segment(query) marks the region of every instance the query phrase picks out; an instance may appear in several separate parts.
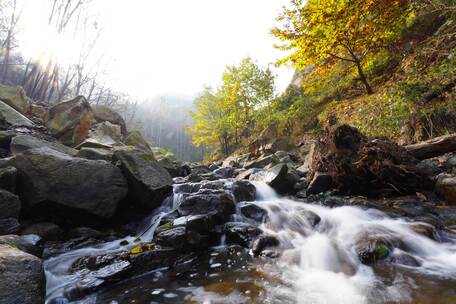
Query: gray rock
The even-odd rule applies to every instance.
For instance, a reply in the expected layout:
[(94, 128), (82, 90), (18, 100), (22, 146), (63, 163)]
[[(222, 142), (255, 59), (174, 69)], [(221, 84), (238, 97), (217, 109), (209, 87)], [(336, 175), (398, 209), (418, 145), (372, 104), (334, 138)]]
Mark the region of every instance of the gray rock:
[(331, 190), (333, 186), (333, 181), (331, 175), (322, 173), (316, 173), (314, 177), (310, 183), (309, 184), (307, 191), (306, 190), (307, 195), (317, 194)]
[(44, 303), (45, 287), (45, 280), (43, 266), (41, 260), (36, 256), (29, 254), (7, 245), (0, 245), (0, 268), (3, 271), (0, 271), (0, 304), (10, 304), (14, 303), (27, 304), (40, 304)]
[(23, 204), (23, 208), (30, 210), (37, 207), (40, 203), (51, 202), (68, 210), (68, 216), (72, 215), (71, 210), (79, 210), (94, 215), (106, 218), (113, 217), (119, 202), (127, 195), (127, 183), (119, 168), (105, 161), (97, 161), (75, 158), (48, 148), (28, 150), (14, 158), (15, 167), (19, 170), (18, 185), (18, 192)]
[(14, 218), (8, 217), (10, 218), (6, 218), (0, 219), (0, 235), (17, 234), (20, 229), (20, 225), (17, 219), (18, 218)]
[(0, 85), (0, 100), (2, 101), (20, 113), (24, 114), (28, 111), (29, 105), (28, 99), (25, 92), (22, 87), (18, 86), (12, 86)]
[(235, 204), (233, 196), (223, 191), (205, 190), (207, 191), (201, 191), (197, 193), (188, 195), (184, 198), (180, 205), (178, 209), (179, 213), (183, 216), (189, 215), (212, 214), (221, 222), (225, 222), (229, 219), (230, 215), (235, 213)]
[(456, 205), (456, 176), (452, 175), (446, 175), (446, 174), (438, 177), (436, 185), (436, 188), (437, 192), (441, 194), (446, 202), (451, 205)]
[(279, 241), (276, 237), (268, 235), (262, 235), (255, 240), (252, 246), (252, 252), (255, 256), (259, 256), (266, 248), (279, 246), (280, 242)]
[(247, 218), (255, 221), (261, 223), (265, 222), (268, 218), (268, 214), (266, 210), (253, 203), (242, 203), (239, 207), (240, 213)]
[(77, 153), (76, 156), (79, 157), (92, 160), (103, 160), (111, 162), (113, 158), (113, 154), (114, 154), (111, 150), (100, 148), (91, 148), (83, 147), (85, 148), (81, 148)]
[(261, 171), (263, 169), (256, 168), (252, 168), (250, 169), (244, 170), (239, 173), (236, 177), (236, 179), (242, 180), (243, 179), (249, 179), (251, 175), (257, 173)]
[(293, 188), (294, 184), (289, 178), (288, 173), (288, 167), (284, 164), (280, 164), (275, 166), (270, 169), (264, 170), (257, 173), (251, 175), (249, 179), (253, 181), (263, 182), (269, 185), (273, 188), (280, 193), (288, 193), (293, 192)]
[(261, 229), (253, 225), (247, 223), (239, 222), (229, 222), (224, 225), (224, 230), (226, 238), (226, 242), (229, 244), (237, 244), (241, 246), (249, 248), (254, 240), (262, 233)]
[(21, 203), (18, 196), (15, 195), (5, 190), (1, 189), (0, 190), (0, 219), (5, 218), (15, 218), (17, 219), (19, 217), (19, 213), (21, 209)]
[(99, 105), (94, 105), (96, 106), (92, 106), (93, 115), (95, 120), (99, 123), (104, 122), (106, 121), (116, 125), (119, 125), (121, 130), (122, 136), (126, 136), (127, 132), (127, 130), (125, 122), (121, 115), (116, 112), (108, 107), (109, 106)]
[[(4, 168), (0, 168), (0, 188), (8, 191), (14, 193), (16, 192), (16, 188), (17, 170), (15, 167), (8, 166)], [(1, 206), (1, 201), (0, 204)]]
[(70, 147), (64, 145), (58, 142), (52, 142), (28, 135), (19, 135), (12, 138), (11, 143), (11, 155), (17, 155), (27, 150), (46, 147), (54, 150), (68, 155), (75, 156), (78, 151)]
[(21, 231), (21, 235), (37, 235), (41, 237), (44, 241), (56, 241), (62, 239), (64, 231), (57, 225), (53, 223), (47, 222), (40, 222), (42, 223), (38, 223), (27, 226), (26, 228)]
[(172, 192), (172, 181), (171, 177), (167, 171), (159, 165), (157, 161), (149, 154), (145, 154), (122, 151), (116, 151), (115, 156), (121, 163), (122, 170), (128, 181), (131, 196), (136, 198), (141, 205), (143, 207), (150, 210), (159, 206), (164, 198)]
[(90, 131), (94, 119), (93, 118), (92, 110), (86, 98), (82, 96), (78, 96), (70, 100), (64, 101), (55, 105), (48, 110), (48, 114), (46, 116), (46, 126), (51, 133), (63, 143), (70, 146), (77, 146), (86, 139)]
[(15, 247), (20, 250), (38, 257), (41, 258), (41, 256), (43, 249), (41, 245), (41, 239), (39, 236), (33, 235), (20, 236), (16, 235), (4, 235), (0, 237), (0, 245), (9, 245)]
[(253, 168), (263, 168), (271, 164), (274, 165), (278, 164), (279, 163), (279, 159), (273, 154), (269, 155), (245, 163), (244, 168), (248, 169)]
[(14, 127), (21, 127), (19, 126), (28, 127), (32, 127), (34, 126), (33, 122), (10, 106), (5, 103), (1, 101), (0, 102), (0, 116), (9, 124)]
[(223, 178), (229, 178), (233, 177), (234, 171), (234, 169), (230, 167), (222, 167), (212, 171), (215, 173), (213, 174), (219, 175)]

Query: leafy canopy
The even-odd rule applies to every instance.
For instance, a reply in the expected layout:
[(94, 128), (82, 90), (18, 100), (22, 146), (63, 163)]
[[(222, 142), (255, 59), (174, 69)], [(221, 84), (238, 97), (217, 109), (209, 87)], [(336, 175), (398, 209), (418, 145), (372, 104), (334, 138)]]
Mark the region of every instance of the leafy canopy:
[(214, 92), (209, 88), (205, 88), (203, 92), (194, 100), (195, 110), (192, 114), (194, 121), (193, 125), (188, 129), (189, 134), (192, 135), (193, 143), (198, 146), (203, 145), (210, 146), (214, 146), (226, 154), (230, 153), (241, 142), (242, 138), (248, 137), (256, 125), (258, 110), (270, 104), (274, 96), (274, 75), (268, 68), (264, 69), (255, 64), (249, 57), (241, 61), (239, 65), (226, 67), (225, 71), (222, 78), (222, 86)]
[(278, 19), (284, 26), (272, 29), (273, 34), (285, 44), (278, 47), (284, 50), (291, 51), (290, 55), (279, 62), (279, 64), (290, 62), (296, 67), (301, 70), (313, 64), (318, 68), (331, 67), (340, 60), (351, 62), (357, 67), (360, 79), (366, 87), (368, 94), (372, 91), (362, 68), (363, 60), (370, 54), (375, 53), (400, 37), (400, 33), (410, 11), (410, 6), (406, 0), (292, 0), (290, 7), (286, 8)]

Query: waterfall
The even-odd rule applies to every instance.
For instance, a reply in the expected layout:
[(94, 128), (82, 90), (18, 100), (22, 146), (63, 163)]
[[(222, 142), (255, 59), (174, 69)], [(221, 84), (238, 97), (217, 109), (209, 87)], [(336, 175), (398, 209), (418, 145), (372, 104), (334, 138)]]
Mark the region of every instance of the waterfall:
[[(276, 274), (291, 285), (288, 291), (291, 297), (298, 303), (311, 303), (315, 304), (338, 303), (354, 304), (359, 303), (410, 303), (410, 283), (401, 281), (400, 274), (395, 278), (394, 284), (386, 284), (374, 272), (372, 267), (362, 264), (355, 249), (357, 245), (370, 239), (384, 240), (398, 245), (390, 254), (392, 258), (405, 256), (410, 260), (417, 261), (416, 265), (400, 265), (422, 275), (433, 275), (456, 280), (456, 243), (440, 243), (418, 233), (413, 229), (419, 225), (429, 226), (428, 224), (408, 221), (403, 219), (393, 219), (382, 212), (374, 209), (364, 210), (360, 208), (348, 206), (330, 209), (326, 207), (280, 198), (267, 185), (255, 183), (260, 200), (255, 203), (267, 210), (270, 220), (262, 226), (263, 230), (277, 237), (281, 243), (282, 254), (278, 262), (274, 262)], [(314, 228), (309, 221), (309, 214), (317, 215), (321, 220)], [(271, 290), (271, 296), (284, 293), (283, 286), (278, 290)]]

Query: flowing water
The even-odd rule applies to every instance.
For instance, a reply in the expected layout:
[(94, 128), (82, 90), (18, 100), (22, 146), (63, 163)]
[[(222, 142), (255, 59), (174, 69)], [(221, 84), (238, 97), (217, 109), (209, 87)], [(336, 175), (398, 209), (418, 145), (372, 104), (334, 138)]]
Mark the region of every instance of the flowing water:
[[(356, 207), (346, 207), (330, 208), (279, 197), (268, 185), (255, 183), (257, 190), (257, 204), (268, 211), (269, 220), (260, 227), (267, 233), (280, 239), (280, 247), (273, 249), (281, 253), (278, 259), (255, 258), (247, 251), (237, 246), (220, 245), (190, 261), (191, 266), (171, 270), (159, 269), (138, 277), (110, 286), (80, 301), (80, 303), (291, 303), (327, 304), (388, 303), (456, 303), (456, 239), (446, 236), (444, 243), (435, 234), (434, 239), (417, 232), (417, 227), (430, 227), (424, 223), (410, 222), (404, 219), (394, 219), (375, 209), (366, 210)], [(68, 275), (68, 268), (78, 257), (120, 250), (120, 240), (101, 245), (77, 250), (49, 259), (45, 262), (48, 300), (63, 295), (64, 289), (78, 281), (77, 275)], [(394, 247), (386, 261), (370, 266), (361, 264), (356, 249), (372, 240), (380, 240)], [(176, 194), (173, 199), (169, 199), (150, 217), (141, 237), (151, 240), (161, 217), (178, 206), (181, 198)], [(315, 222), (316, 214), (320, 220)], [(236, 219), (242, 218), (238, 213)]]

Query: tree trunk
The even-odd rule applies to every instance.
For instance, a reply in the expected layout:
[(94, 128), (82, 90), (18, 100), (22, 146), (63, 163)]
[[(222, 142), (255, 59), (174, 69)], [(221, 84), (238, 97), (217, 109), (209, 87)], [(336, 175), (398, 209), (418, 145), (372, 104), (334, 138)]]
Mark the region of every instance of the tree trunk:
[(367, 78), (364, 73), (360, 62), (358, 61), (360, 60), (356, 60), (355, 63), (358, 71), (359, 77), (359, 78), (364, 85), (368, 94), (370, 95), (374, 93), (373, 92), (372, 88), (369, 83), (367, 79)]
[(406, 150), (417, 159), (421, 160), (438, 156), (442, 155), (446, 153), (456, 151), (456, 134), (451, 134), (444, 136), (438, 137), (422, 142), (410, 145), (405, 146)]

